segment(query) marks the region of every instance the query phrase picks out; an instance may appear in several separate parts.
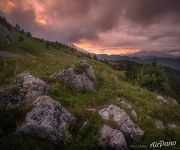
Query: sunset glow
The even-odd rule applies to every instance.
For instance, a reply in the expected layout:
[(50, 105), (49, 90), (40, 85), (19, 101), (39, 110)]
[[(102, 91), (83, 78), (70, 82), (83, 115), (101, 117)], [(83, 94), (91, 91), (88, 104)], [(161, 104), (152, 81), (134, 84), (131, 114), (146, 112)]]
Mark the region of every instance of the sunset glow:
[[(165, 3), (161, 1), (154, 1), (133, 0), (133, 2), (129, 0), (126, 1), (122, 0), (114, 0), (105, 2), (102, 0), (93, 0), (89, 1), (77, 0), (55, 0), (1, 0), (0, 5), (0, 14), (8, 19), (8, 21), (13, 24), (18, 24), (26, 30), (31, 31), (32, 35), (41, 37), (47, 40), (56, 41), (67, 44), (73, 44), (80, 48), (84, 49), (86, 51), (98, 54), (136, 55), (140, 53), (145, 54), (155, 53), (163, 55), (170, 55), (174, 56), (179, 55), (180, 47), (179, 39), (180, 39), (180, 15), (178, 4), (175, 6), (171, 0)], [(153, 10), (146, 9), (147, 6)]]
[(36, 18), (36, 22), (39, 24), (43, 25), (47, 25), (47, 21), (41, 16), (40, 16)]
[(133, 55), (133, 54), (141, 51), (140, 49), (132, 48), (127, 48), (111, 47), (104, 47), (97, 45), (94, 44), (86, 41), (87, 42), (74, 43), (75, 46), (86, 50), (87, 51), (91, 53), (100, 54), (106, 54), (111, 55), (109, 54), (120, 55)]

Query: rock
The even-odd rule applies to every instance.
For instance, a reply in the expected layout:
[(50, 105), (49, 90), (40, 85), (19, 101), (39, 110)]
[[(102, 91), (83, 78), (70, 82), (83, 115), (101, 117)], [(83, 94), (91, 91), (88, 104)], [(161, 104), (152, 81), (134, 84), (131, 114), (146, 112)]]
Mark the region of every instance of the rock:
[(86, 67), (85, 72), (86, 76), (92, 80), (96, 79), (95, 78), (95, 75), (94, 70), (93, 70), (91, 65), (88, 64), (86, 60), (81, 60), (79, 63), (80, 66), (85, 66)]
[(0, 92), (4, 92), (5, 90), (4, 89), (0, 89)]
[(48, 87), (48, 86), (45, 82), (38, 78), (36, 78), (33, 76), (28, 72), (25, 72), (20, 74), (16, 77), (19, 79), (19, 84), (14, 87), (6, 89), (7, 90), (1, 90), (0, 93), (0, 104), (4, 106), (5, 107), (9, 108), (13, 108), (19, 106), (22, 101), (27, 100), (37, 100), (35, 99), (39, 96), (45, 95), (47, 91)]
[(69, 67), (69, 68), (62, 71), (60, 71), (56, 72), (49, 77), (54, 78), (61, 81), (65, 83), (67, 83), (71, 85), (77, 89), (78, 90), (84, 90), (91, 91), (95, 91), (95, 87), (93, 82), (92, 82), (90, 78), (87, 77), (85, 73), (77, 73), (77, 71), (75, 71), (75, 67), (73, 66)]
[(137, 117), (138, 117), (137, 113), (133, 110), (130, 111), (132, 112), (130, 112), (132, 116), (136, 118)]
[(123, 97), (117, 97), (116, 99), (119, 101), (125, 101), (127, 100)]
[(172, 99), (172, 101), (174, 104), (178, 104), (178, 102), (174, 99)]
[(178, 126), (176, 124), (172, 123), (168, 124), (168, 127), (172, 129), (174, 129)]
[(134, 139), (136, 139), (142, 136), (144, 133), (130, 118), (125, 112), (124, 110), (116, 106), (112, 105), (111, 105), (106, 108), (100, 110), (99, 113), (103, 120), (110, 120), (112, 119), (118, 126), (118, 127), (125, 136), (126, 137)]
[(159, 94), (156, 98), (161, 101), (165, 100), (164, 99), (164, 97), (160, 95)]
[(110, 127), (105, 125), (103, 126), (102, 126), (100, 130), (100, 135), (99, 144), (101, 148), (101, 149), (106, 150), (126, 150), (128, 149), (127, 146), (125, 138), (123, 134), (118, 130), (113, 129)]
[(157, 129), (164, 129), (165, 128), (162, 121), (158, 120), (155, 120), (155, 124)]
[(25, 99), (25, 95), (26, 93), (23, 89), (18, 86), (13, 86), (15, 87), (12, 87), (5, 89), (2, 91), (0, 91), (0, 105), (6, 108), (14, 108), (18, 106), (19, 106), (20, 103)]
[(85, 120), (82, 125), (80, 129), (80, 132), (84, 132), (85, 128), (86, 130), (90, 124), (89, 120)]
[(121, 103), (124, 108), (132, 109), (132, 105), (127, 101), (126, 100), (122, 100)]
[(161, 101), (159, 102), (164, 102), (164, 103), (168, 102), (163, 96), (159, 95), (155, 98), (157, 98), (157, 100)]
[(33, 102), (35, 106), (32, 110), (32, 111), (27, 114), (24, 122), (17, 130), (18, 133), (20, 133), (37, 136), (37, 137), (49, 139), (48, 140), (55, 143), (59, 141), (63, 141), (67, 138), (70, 137), (69, 128), (70, 126), (74, 124), (76, 120), (71, 113), (64, 108), (62, 107), (60, 103), (47, 96), (42, 96), (37, 98), (37, 100)]
[(20, 74), (19, 73), (18, 77), (20, 80), (20, 85), (22, 89), (26, 92), (25, 97), (25, 99), (30, 100), (36, 100), (37, 98), (38, 97), (46, 94), (48, 89), (48, 85), (45, 82), (38, 78), (36, 78), (33, 76), (28, 72), (25, 72)]
[(90, 108), (86, 109), (87, 111), (92, 112), (94, 112), (92, 113), (96, 112), (96, 108)]

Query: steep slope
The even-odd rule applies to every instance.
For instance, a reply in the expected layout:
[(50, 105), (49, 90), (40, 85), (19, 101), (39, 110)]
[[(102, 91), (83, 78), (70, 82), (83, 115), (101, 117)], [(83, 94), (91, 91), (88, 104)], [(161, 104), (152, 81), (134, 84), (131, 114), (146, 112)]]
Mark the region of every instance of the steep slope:
[[(61, 149), (70, 150), (99, 149), (98, 145), (99, 131), (100, 127), (106, 123), (116, 129), (116, 125), (110, 121), (103, 121), (99, 115), (98, 111), (112, 104), (124, 109), (125, 111), (136, 124), (144, 131), (144, 135), (141, 139), (133, 141), (127, 140), (128, 147), (131, 148), (140, 149), (139, 145), (143, 145), (148, 148), (152, 142), (161, 140), (168, 141), (173, 141), (180, 142), (180, 108), (179, 104), (175, 104), (171, 98), (166, 97), (167, 102), (165, 103), (160, 102), (157, 98), (158, 94), (127, 83), (124, 79), (124, 72), (115, 70), (109, 66), (101, 62), (90, 59), (85, 57), (81, 57), (67, 48), (49, 46), (47, 49), (45, 44), (31, 37), (28, 37), (21, 33), (14, 31), (10, 31), (10, 34), (20, 34), (25, 39), (22, 43), (10, 44), (2, 40), (0, 42), (0, 51), (13, 53), (22, 57), (5, 57), (7, 56), (0, 57), (0, 90), (3, 91), (7, 88), (11, 88), (13, 92), (14, 85), (16, 84), (15, 79), (16, 75), (25, 71), (29, 71), (33, 75), (47, 82), (50, 86), (47, 95), (59, 102), (79, 120), (76, 125), (72, 130), (72, 138), (63, 144), (61, 143), (54, 145), (46, 140), (35, 137), (25, 136), (15, 134), (16, 128), (24, 119), (27, 112), (32, 109), (33, 105), (29, 102), (26, 102), (16, 108), (6, 109), (2, 107), (0, 109), (0, 149), (16, 149), (21, 150), (32, 149), (30, 150), (39, 149)], [(86, 59), (91, 65), (95, 71), (96, 78), (94, 82), (97, 88), (96, 92), (93, 93), (84, 91), (78, 91), (64, 83), (56, 81), (52, 81), (48, 78), (51, 74), (59, 70), (62, 70), (73, 64), (77, 64), (81, 59)], [(124, 99), (130, 103), (133, 109), (137, 113), (137, 117), (132, 115), (131, 111), (127, 106), (123, 104), (121, 99)], [(163, 123), (166, 129), (163, 130), (156, 127), (156, 120), (161, 120)], [(79, 129), (86, 120), (88, 120), (89, 124), (87, 128), (81, 133)], [(174, 130), (167, 125), (174, 122), (177, 126)]]

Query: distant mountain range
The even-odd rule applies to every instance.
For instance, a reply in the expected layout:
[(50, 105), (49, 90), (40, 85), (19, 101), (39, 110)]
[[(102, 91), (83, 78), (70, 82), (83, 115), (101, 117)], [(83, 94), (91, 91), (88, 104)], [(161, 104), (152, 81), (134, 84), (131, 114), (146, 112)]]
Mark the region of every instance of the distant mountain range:
[[(131, 57), (127, 56), (113, 55), (99, 54), (98, 56), (97, 54), (97, 58), (100, 60), (104, 60), (102, 61), (108, 60), (106, 61), (111, 61), (126, 60), (136, 62), (141, 64), (145, 64), (149, 63), (154, 56), (140, 57)], [(169, 67), (174, 69), (176, 70), (180, 70), (180, 58), (176, 58), (160, 57), (156, 57), (157, 61), (157, 63), (163, 66)]]

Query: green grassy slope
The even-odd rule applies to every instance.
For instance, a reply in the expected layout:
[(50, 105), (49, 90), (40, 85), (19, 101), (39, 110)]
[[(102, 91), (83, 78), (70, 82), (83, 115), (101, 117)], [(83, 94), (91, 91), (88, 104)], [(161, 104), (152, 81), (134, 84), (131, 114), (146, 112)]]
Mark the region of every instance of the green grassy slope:
[[(90, 150), (98, 149), (98, 129), (104, 123), (100, 118), (98, 114), (99, 109), (100, 109), (112, 104), (122, 107), (120, 102), (116, 98), (123, 96), (131, 103), (138, 116), (137, 118), (133, 118), (128, 110), (124, 109), (130, 116), (145, 132), (144, 136), (140, 140), (132, 142), (133, 141), (128, 141), (128, 145), (144, 144), (149, 146), (150, 142), (162, 140), (167, 141), (177, 140), (177, 145), (180, 141), (180, 128), (174, 129), (170, 129), (168, 128), (162, 131), (157, 129), (154, 124), (154, 119), (159, 119), (163, 121), (165, 125), (172, 122), (180, 126), (180, 106), (173, 104), (171, 98), (167, 98), (168, 102), (167, 104), (160, 104), (156, 99), (157, 93), (154, 93), (136, 86), (131, 85), (124, 80), (124, 73), (119, 71), (114, 70), (109, 66), (97, 61), (91, 59), (78, 57), (74, 54), (63, 48), (56, 49), (52, 47), (46, 48), (45, 44), (30, 38), (24, 36), (24, 42), (13, 45), (9, 45), (1, 41), (0, 42), (0, 50), (7, 51), (20, 54), (23, 57), (12, 57), (8, 58), (4, 57), (0, 57), (0, 88), (9, 87), (13, 86), (15, 83), (15, 76), (24, 71), (28, 71), (35, 76), (47, 81), (49, 77), (49, 75), (58, 70), (68, 67), (69, 65), (77, 63), (81, 59), (86, 59), (91, 64), (95, 71), (96, 77), (95, 83), (97, 87), (97, 91), (95, 93), (79, 92), (62, 83), (56, 82), (52, 83), (48, 92), (49, 95), (59, 102), (77, 117), (78, 121), (77, 125), (72, 131), (73, 135), (72, 140), (68, 141), (64, 144), (60, 144), (56, 146), (53, 145), (44, 140), (33, 137), (24, 137), (14, 134), (15, 128), (23, 119), (26, 113), (31, 107), (30, 103), (25, 103), (21, 106), (15, 109), (6, 110), (2, 108), (0, 110), (0, 125), (3, 131), (0, 137), (0, 149), (13, 149), (24, 150), (49, 149)], [(79, 133), (79, 128), (85, 119), (89, 119), (91, 124), (85, 131), (84, 133)], [(87, 108), (94, 108), (98, 110), (94, 113), (88, 111)], [(107, 122), (107, 124), (115, 125), (111, 122)]]

